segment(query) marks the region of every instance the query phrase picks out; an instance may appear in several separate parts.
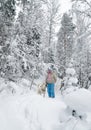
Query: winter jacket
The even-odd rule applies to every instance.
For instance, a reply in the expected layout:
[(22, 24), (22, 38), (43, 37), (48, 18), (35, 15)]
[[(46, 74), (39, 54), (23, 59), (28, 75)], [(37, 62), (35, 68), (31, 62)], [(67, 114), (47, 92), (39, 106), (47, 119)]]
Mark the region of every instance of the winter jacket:
[(57, 79), (55, 74), (53, 73), (49, 73), (51, 74), (47, 74), (46, 83), (56, 83)]

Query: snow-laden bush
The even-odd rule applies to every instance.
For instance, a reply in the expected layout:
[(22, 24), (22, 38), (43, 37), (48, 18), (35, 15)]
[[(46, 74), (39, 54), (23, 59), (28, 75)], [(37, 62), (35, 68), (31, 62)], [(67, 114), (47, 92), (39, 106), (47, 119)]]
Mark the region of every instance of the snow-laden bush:
[(63, 78), (64, 82), (64, 87), (62, 88), (62, 92), (65, 94), (67, 94), (71, 92), (76, 90), (77, 88), (78, 90), (78, 79), (77, 78), (75, 69), (72, 67), (70, 67), (66, 69), (66, 76)]
[(66, 75), (69, 75), (74, 76), (76, 74), (76, 70), (75, 72), (74, 68), (67, 68), (66, 73)]
[(2, 93), (13, 94), (22, 94), (30, 91), (29, 88), (30, 90), (30, 86), (31, 82), (30, 81), (26, 79), (22, 79), (17, 82), (15, 82), (3, 79), (4, 78), (0, 78), (0, 93), (4, 92)]

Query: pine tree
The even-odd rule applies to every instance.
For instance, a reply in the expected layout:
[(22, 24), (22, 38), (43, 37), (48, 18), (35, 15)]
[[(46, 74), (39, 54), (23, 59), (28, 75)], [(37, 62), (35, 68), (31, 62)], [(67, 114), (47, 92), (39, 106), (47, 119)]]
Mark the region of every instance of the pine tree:
[(57, 58), (58, 56), (57, 60), (58, 58), (59, 71), (63, 73), (65, 73), (65, 70), (71, 58), (73, 45), (73, 39), (75, 26), (74, 25), (72, 22), (72, 18), (66, 13), (65, 13), (62, 18), (61, 25), (61, 27), (58, 33), (58, 37), (57, 50)]

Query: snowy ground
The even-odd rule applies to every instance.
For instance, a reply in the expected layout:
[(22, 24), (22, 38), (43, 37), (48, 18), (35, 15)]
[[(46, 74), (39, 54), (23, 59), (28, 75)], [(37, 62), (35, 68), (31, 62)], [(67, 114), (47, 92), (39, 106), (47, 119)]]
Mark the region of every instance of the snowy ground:
[(5, 95), (1, 95), (0, 98), (0, 126), (1, 130), (35, 130), (41, 130), (39, 129), (48, 130), (52, 130), (60, 124), (60, 115), (61, 111), (65, 108), (65, 104), (59, 100), (53, 99), (49, 99), (48, 97), (44, 98), (41, 96), (34, 93), (28, 93), (24, 95)]
[[(87, 100), (89, 99), (91, 95), (90, 96), (91, 93), (87, 91), (83, 90), (78, 91), (80, 92), (74, 92), (64, 97), (61, 94), (61, 92), (56, 93), (56, 98), (52, 99), (53, 98), (48, 98), (46, 93), (46, 97), (44, 98), (33, 91), (29, 92), (27, 92), (24, 94), (14, 94), (14, 95), (3, 92), (0, 95), (0, 130), (91, 130), (91, 112), (90, 110), (91, 104), (88, 105), (88, 103), (90, 103), (91, 102)], [(78, 112), (82, 110), (84, 110), (85, 114), (87, 114), (88, 120), (84, 119), (80, 119), (77, 117), (73, 117), (71, 113), (68, 109), (68, 105), (69, 106), (72, 108), (77, 109)], [(84, 97), (84, 93), (86, 97), (89, 96), (87, 99), (83, 98)], [(84, 100), (86, 102), (81, 102)], [(86, 105), (87, 105), (87, 109), (86, 110)], [(85, 109), (83, 108), (84, 106), (85, 108)], [(84, 105), (85, 103), (85, 107)], [(77, 106), (78, 104), (78, 108)]]

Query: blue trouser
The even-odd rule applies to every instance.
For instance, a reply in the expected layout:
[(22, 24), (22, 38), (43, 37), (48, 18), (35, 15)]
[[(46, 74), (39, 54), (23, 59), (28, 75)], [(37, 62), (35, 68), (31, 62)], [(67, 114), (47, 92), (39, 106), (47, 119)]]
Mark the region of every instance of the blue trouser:
[(48, 96), (54, 98), (55, 96), (54, 87), (54, 83), (49, 83), (48, 82), (47, 87)]

